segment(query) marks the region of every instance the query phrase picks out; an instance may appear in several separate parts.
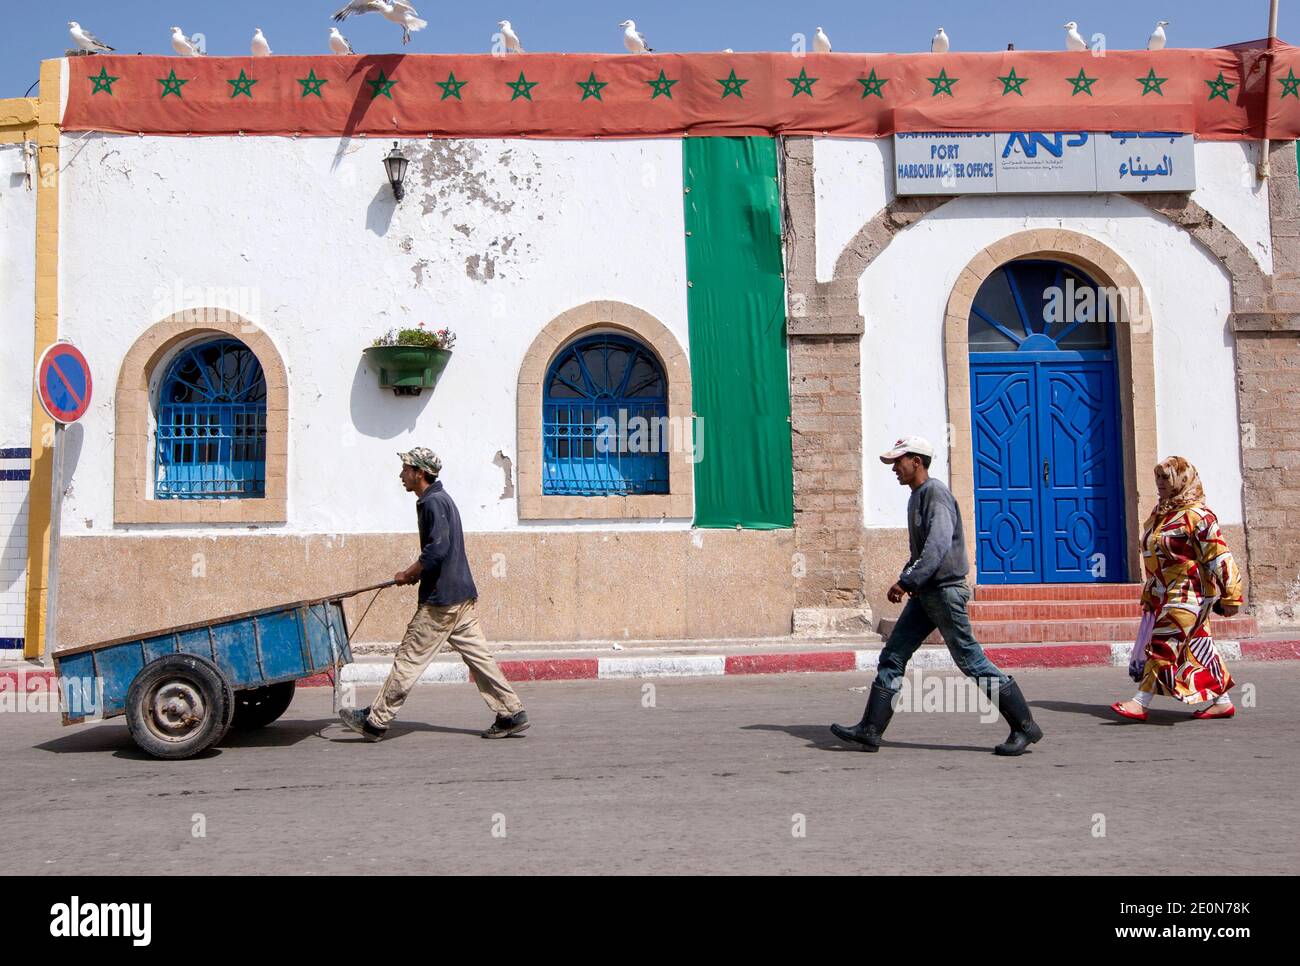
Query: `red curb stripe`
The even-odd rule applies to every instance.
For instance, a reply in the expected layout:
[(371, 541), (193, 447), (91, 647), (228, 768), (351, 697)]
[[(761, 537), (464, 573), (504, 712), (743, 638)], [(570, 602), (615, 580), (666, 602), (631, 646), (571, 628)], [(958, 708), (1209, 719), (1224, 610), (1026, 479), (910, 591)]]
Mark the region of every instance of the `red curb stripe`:
[(1112, 649), (1106, 644), (1077, 644), (1003, 648), (996, 647), (984, 648), (989, 659), (1001, 667), (1034, 667), (1055, 668), (1110, 665)]
[[(4, 690), (15, 691), (19, 689), (20, 683), (25, 681), (27, 693), (48, 689), (54, 678), (53, 671), (48, 669), (34, 670), (6, 670), (0, 670), (0, 682), (4, 682)], [(32, 687), (35, 681), (36, 686)]]
[(499, 665), (508, 680), (532, 681), (594, 679), (598, 677), (599, 659), (556, 659), (554, 660), (534, 660), (500, 661)]
[(1258, 660), (1262, 661), (1279, 660), (1295, 660), (1300, 659), (1300, 640), (1255, 640), (1240, 642), (1243, 660)]
[(856, 654), (850, 651), (780, 654), (740, 655), (725, 657), (724, 674), (763, 674), (778, 673), (851, 671), (856, 669)]
[(297, 687), (332, 687), (332, 682), (328, 674), (323, 673), (315, 675), (297, 680)]

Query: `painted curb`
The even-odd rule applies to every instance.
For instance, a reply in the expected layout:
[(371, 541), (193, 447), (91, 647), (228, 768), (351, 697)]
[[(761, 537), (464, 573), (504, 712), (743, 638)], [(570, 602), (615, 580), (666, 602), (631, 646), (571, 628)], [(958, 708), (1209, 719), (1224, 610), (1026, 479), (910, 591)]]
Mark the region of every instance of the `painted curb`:
[[(499, 660), (503, 672), (510, 681), (544, 681), (870, 671), (877, 667), (882, 648), (852, 650), (730, 655), (659, 655), (640, 657), (583, 658), (556, 658), (532, 660)], [(1124, 643), (1085, 643), (987, 647), (984, 651), (998, 667), (1056, 669), (1127, 665), (1132, 645)], [(1300, 661), (1300, 640), (1217, 641), (1221, 654), (1227, 661)], [(54, 676), (52, 669), (0, 668), (0, 691), (47, 691)], [(347, 665), (341, 673), (341, 684), (381, 685), (391, 669), (391, 662), (360, 662)], [(461, 662), (436, 662), (425, 668), (418, 684), (468, 683), (468, 668)], [(946, 649), (928, 648), (915, 652), (908, 669), (955, 670), (957, 666)], [(298, 680), (298, 687), (332, 687), (329, 675), (323, 674)]]

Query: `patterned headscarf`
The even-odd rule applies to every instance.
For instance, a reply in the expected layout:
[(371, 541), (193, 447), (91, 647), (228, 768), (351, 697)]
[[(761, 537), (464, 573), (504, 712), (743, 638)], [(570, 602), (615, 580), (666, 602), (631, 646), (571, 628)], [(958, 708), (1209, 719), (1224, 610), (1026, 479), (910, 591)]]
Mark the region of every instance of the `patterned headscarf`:
[(1199, 475), (1195, 467), (1185, 458), (1178, 456), (1172, 456), (1157, 464), (1155, 471), (1158, 476), (1172, 483), (1172, 492), (1169, 497), (1158, 501), (1153, 512), (1154, 515), (1163, 515), (1175, 510), (1204, 504), (1205, 496)]

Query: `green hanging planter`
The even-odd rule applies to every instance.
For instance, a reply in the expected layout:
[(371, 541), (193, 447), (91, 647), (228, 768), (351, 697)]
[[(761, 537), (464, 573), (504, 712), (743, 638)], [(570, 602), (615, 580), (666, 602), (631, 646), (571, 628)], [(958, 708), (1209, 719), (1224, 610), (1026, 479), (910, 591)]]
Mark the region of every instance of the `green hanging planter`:
[(390, 346), (371, 346), (364, 349), (364, 353), (370, 362), (378, 368), (380, 388), (393, 388), (395, 395), (419, 395), (424, 388), (431, 388), (436, 385), (452, 355), (451, 350), (417, 346), (394, 345)]

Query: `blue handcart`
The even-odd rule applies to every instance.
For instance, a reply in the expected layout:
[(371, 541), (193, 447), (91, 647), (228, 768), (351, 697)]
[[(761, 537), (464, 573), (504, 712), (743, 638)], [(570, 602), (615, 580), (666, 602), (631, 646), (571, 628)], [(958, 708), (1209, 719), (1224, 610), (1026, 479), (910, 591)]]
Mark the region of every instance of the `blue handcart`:
[(220, 741), (229, 729), (248, 730), (271, 724), (288, 709), (298, 680), (329, 672), (337, 684), (338, 670), (351, 661), (350, 638), (342, 601), (353, 596), (395, 585), (390, 581), (326, 598), (317, 598), (58, 651), (53, 655), (64, 725), (125, 715), (131, 737), (144, 752), (162, 759), (190, 758)]

